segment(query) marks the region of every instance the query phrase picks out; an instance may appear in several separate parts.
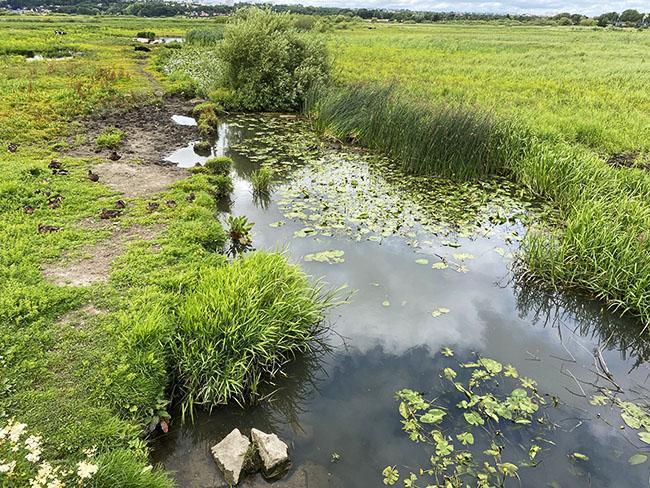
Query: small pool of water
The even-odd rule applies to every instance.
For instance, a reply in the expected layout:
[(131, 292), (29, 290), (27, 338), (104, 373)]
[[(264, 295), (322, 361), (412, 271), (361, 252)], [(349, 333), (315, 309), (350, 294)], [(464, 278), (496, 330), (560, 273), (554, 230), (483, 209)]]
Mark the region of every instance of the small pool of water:
[[(545, 429), (504, 427), (509, 449), (521, 461), (532, 441), (542, 446), (537, 467), (520, 467), (521, 486), (515, 478), (507, 486), (544, 487), (647, 487), (650, 474), (648, 462), (632, 466), (627, 460), (646, 450), (635, 430), (625, 426), (616, 407), (591, 405), (600, 387), (614, 389), (614, 381), (624, 392), (621, 397), (637, 400), (646, 396), (649, 346), (639, 338), (639, 325), (610, 313), (600, 303), (569, 294), (553, 294), (523, 283), (512, 270), (514, 257), (528, 226), (548, 210), (520, 197), (518, 189), (504, 182), (459, 184), (433, 178), (405, 178), (384, 159), (354, 149), (318, 147), (319, 141), (300, 120), (251, 116), (230, 118), (220, 129), (213, 153), (233, 157), (235, 190), (228, 211), (254, 222), (253, 242), (257, 249), (285, 249), (290, 259), (333, 287), (345, 286), (355, 291), (348, 303), (332, 310), (327, 319), (326, 349), (296, 359), (286, 370), (286, 378), (276, 379), (272, 398), (244, 409), (234, 405), (198, 414), (195, 425), (173, 422), (169, 433), (154, 440), (152, 459), (174, 473), (180, 487), (222, 486), (221, 478), (208, 450), (235, 427), (247, 433), (252, 427), (276, 433), (291, 445), (294, 468), (318, 473), (308, 487), (383, 487), (381, 472), (388, 465), (397, 466), (403, 474), (426, 464), (432, 450), (410, 441), (403, 431), (394, 392), (407, 387), (424, 393), (427, 398), (449, 398), (441, 373), (444, 368), (475, 360), (478, 355), (515, 366), (521, 376), (533, 378), (547, 403)], [(269, 201), (254, 199), (248, 176), (263, 163), (275, 169), (278, 183)], [(168, 160), (187, 167), (204, 162), (189, 147), (176, 151)], [(343, 263), (322, 263), (309, 258), (329, 250), (342, 251)], [(446, 347), (453, 349), (452, 358), (440, 353)], [(476, 447), (477, 457), (486, 446)], [(613, 380), (603, 373), (603, 363)]]
[(196, 120), (192, 117), (181, 115), (173, 115), (172, 117), (172, 121), (177, 124), (179, 125), (188, 126), (196, 126), (197, 124)]

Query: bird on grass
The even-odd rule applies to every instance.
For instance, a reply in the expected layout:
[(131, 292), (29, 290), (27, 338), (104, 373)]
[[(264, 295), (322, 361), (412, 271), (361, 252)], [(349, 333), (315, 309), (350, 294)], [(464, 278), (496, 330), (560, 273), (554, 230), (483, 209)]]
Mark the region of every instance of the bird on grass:
[(53, 209), (58, 208), (63, 199), (64, 198), (60, 195), (56, 195), (48, 199), (48, 206)]
[(29, 215), (33, 214), (34, 210), (35, 210), (33, 206), (29, 205), (24, 205), (23, 208), (24, 213), (25, 213)]
[(127, 205), (125, 201), (120, 199), (116, 201), (115, 205), (118, 209), (122, 209), (126, 208)]
[(115, 151), (112, 151), (108, 157), (108, 159), (113, 160), (111, 161), (116, 161), (120, 159), (121, 159), (121, 155)]
[(177, 204), (176, 201), (172, 200), (168, 200), (167, 199), (166, 204), (169, 208), (172, 208), (176, 207)]
[(38, 224), (38, 233), (51, 233), (59, 231), (61, 228), (57, 226), (52, 225)]
[(191, 193), (190, 193), (186, 196), (186, 200), (189, 202), (193, 202), (195, 200), (196, 196), (193, 192)]
[(151, 213), (159, 208), (159, 203), (157, 202), (148, 202), (147, 205), (147, 211), (148, 209)]
[(116, 218), (117, 217), (122, 213), (121, 210), (116, 210), (103, 208), (100, 213), (100, 218), (105, 220), (110, 219)]
[(18, 148), (18, 145), (14, 143), (9, 143), (7, 147), (7, 150), (12, 153), (16, 152)]
[(95, 173), (91, 172), (93, 171), (89, 169), (88, 172), (88, 179), (94, 182), (98, 182), (99, 180), (99, 175)]
[(58, 169), (62, 168), (62, 165), (60, 161), (56, 159), (52, 159), (50, 163), (48, 164), (48, 168), (53, 169)]

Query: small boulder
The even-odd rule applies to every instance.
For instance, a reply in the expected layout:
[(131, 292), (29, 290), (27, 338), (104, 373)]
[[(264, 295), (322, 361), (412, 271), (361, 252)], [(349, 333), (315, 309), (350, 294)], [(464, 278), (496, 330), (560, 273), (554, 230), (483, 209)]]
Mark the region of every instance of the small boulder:
[(262, 462), (262, 471), (265, 478), (270, 479), (276, 479), (285, 474), (289, 467), (290, 461), (287, 444), (280, 440), (276, 434), (268, 434), (253, 428), (251, 431), (251, 437), (253, 442), (257, 448), (257, 451)]
[(246, 462), (250, 443), (249, 439), (245, 436), (236, 428), (230, 433), (223, 440), (211, 448), (212, 455), (217, 465), (223, 474), (226, 481), (229, 485), (233, 486), (238, 484), (242, 470)]

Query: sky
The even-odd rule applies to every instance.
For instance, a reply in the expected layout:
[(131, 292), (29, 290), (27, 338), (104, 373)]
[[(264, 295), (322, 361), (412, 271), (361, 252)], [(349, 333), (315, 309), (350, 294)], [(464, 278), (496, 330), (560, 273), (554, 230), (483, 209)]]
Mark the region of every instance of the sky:
[[(621, 12), (626, 9), (632, 8), (644, 12), (650, 12), (650, 0), (615, 1), (607, 0), (603, 1), (597, 0), (506, 0), (496, 1), (474, 0), (453, 1), (423, 0), (271, 0), (270, 3), (285, 4), (299, 3), (304, 5), (325, 6), (348, 8), (370, 8), (403, 9), (429, 11), (484, 12), (497, 13), (526, 14), (553, 14), (561, 12), (581, 13), (592, 16), (613, 11)], [(222, 1), (212, 1), (209, 3), (222, 3)]]

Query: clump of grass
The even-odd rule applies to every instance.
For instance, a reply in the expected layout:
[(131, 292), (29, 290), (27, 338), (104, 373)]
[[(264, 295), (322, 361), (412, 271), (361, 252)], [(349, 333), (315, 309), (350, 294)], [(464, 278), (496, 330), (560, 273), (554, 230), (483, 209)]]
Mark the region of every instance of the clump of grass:
[(229, 228), (228, 233), (233, 245), (240, 246), (249, 246), (252, 242), (252, 238), (250, 233), (254, 224), (249, 222), (245, 216), (234, 216), (230, 215), (227, 219), (227, 223)]
[(123, 142), (125, 137), (125, 133), (120, 129), (113, 127), (107, 127), (98, 135), (95, 142), (97, 146), (101, 148), (112, 149), (117, 149)]
[(217, 44), (222, 40), (224, 36), (222, 27), (213, 27), (211, 28), (203, 28), (190, 30), (185, 37), (186, 42), (189, 44), (207, 47), (208, 46), (212, 46)]
[(232, 159), (223, 155), (218, 157), (210, 158), (204, 164), (204, 166), (208, 172), (214, 175), (220, 175), (225, 176), (229, 175), (233, 164)]
[(196, 142), (193, 146), (193, 148), (194, 152), (200, 155), (209, 155), (211, 152), (212, 148), (212, 144), (207, 140), (201, 140), (203, 141)]
[(522, 139), (510, 124), (496, 118), (489, 113), (475, 110), (471, 107), (437, 104), (401, 95), (390, 85), (357, 84), (342, 88), (334, 88), (311, 94), (307, 107), (321, 130), (330, 130), (337, 138), (350, 140), (387, 153), (397, 160), (406, 172), (418, 174), (435, 174), (461, 178), (475, 178), (493, 174), (504, 173), (511, 158), (522, 149)]
[(265, 195), (269, 195), (272, 189), (272, 171), (268, 167), (264, 166), (259, 169), (253, 172), (250, 178), (254, 194), (263, 196)]
[(234, 188), (232, 180), (230, 176), (226, 175), (215, 175), (209, 177), (209, 181), (212, 187), (212, 192), (216, 198), (224, 198), (230, 195)]
[(179, 309), (177, 332), (172, 342), (171, 355), (176, 368), (177, 384), (181, 394), (183, 415), (190, 414), (197, 405), (209, 408), (226, 403), (231, 399), (243, 401), (256, 395), (263, 381), (274, 376), (282, 365), (299, 352), (307, 350), (316, 333), (325, 308), (331, 304), (331, 297), (323, 294), (320, 286), (311, 284), (305, 274), (279, 254), (253, 253), (237, 259), (232, 265), (208, 270), (202, 275), (196, 288)]

